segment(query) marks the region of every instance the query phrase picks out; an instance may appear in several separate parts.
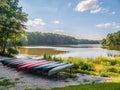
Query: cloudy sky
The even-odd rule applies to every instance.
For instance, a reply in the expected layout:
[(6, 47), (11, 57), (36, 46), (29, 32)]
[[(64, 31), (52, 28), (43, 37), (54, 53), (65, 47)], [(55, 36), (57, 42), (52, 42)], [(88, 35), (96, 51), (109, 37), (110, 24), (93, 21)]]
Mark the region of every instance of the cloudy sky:
[(99, 40), (103, 38), (109, 33), (115, 32), (119, 30), (120, 30), (120, 0), (20, 0), (20, 1), (19, 5), (23, 7), (23, 11), (27, 13), (28, 15), (28, 22), (24, 24), (28, 26), (27, 27), (26, 31), (32, 31), (49, 32), (63, 34), (69, 35), (73, 36), (77, 38), (90, 39)]

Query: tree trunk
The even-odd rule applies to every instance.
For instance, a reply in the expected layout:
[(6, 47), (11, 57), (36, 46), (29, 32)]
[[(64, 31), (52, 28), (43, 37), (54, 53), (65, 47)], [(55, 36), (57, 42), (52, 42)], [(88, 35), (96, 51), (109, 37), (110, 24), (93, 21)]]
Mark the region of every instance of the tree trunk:
[(3, 46), (3, 52), (2, 50), (3, 54), (5, 54), (6, 46), (6, 41)]

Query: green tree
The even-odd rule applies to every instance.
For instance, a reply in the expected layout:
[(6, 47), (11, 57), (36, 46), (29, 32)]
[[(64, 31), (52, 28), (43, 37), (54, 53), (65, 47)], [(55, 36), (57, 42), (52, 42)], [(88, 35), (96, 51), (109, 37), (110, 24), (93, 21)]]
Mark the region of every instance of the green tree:
[(24, 23), (27, 21), (27, 14), (22, 11), (22, 7), (19, 7), (18, 4), (19, 0), (0, 0), (0, 52), (4, 55), (6, 52), (7, 45), (10, 43), (12, 43), (13, 46), (16, 46), (18, 43), (21, 36), (23, 35), (25, 27)]
[(105, 45), (106, 45), (106, 39), (104, 39), (100, 41), (100, 44)]
[(120, 31), (113, 33), (107, 35), (107, 37), (105, 39), (101, 40), (101, 44), (103, 45), (112, 46), (116, 45), (120, 45)]

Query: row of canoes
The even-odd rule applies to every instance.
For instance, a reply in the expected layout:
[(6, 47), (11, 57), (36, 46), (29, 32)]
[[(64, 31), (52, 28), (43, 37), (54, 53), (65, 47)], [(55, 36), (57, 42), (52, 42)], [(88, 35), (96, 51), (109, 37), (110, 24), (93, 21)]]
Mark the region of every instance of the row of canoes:
[(69, 68), (73, 67), (73, 64), (61, 63), (52, 61), (42, 60), (37, 61), (31, 60), (23, 60), (13, 59), (9, 59), (7, 60), (2, 60), (1, 62), (2, 64), (12, 68), (16, 68), (16, 70), (21, 71), (23, 70), (28, 72), (37, 73), (44, 73), (49, 76), (53, 75), (59, 72)]

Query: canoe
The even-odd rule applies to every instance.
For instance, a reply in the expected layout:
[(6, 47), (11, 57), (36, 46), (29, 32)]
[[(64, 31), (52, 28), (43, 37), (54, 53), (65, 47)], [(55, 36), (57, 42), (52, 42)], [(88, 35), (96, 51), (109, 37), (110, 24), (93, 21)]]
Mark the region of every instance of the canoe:
[(55, 64), (58, 64), (60, 62), (53, 62), (43, 65), (38, 66), (31, 69), (33, 70), (30, 71), (34, 72), (38, 70), (40, 70), (46, 67), (51, 66)]
[(67, 63), (60, 63), (58, 64), (57, 64), (43, 68), (42, 72), (43, 70), (43, 72), (47, 72), (52, 69), (59, 66), (65, 65)]
[(50, 63), (50, 61), (46, 61), (44, 62), (38, 63), (27, 67), (26, 70), (29, 71), (33, 68), (38, 66)]
[(12, 60), (14, 59), (5, 59), (0, 61), (2, 63), (6, 61)]
[(52, 69), (48, 72), (48, 76), (50, 76), (57, 73), (58, 72), (59, 72), (72, 67), (75, 65), (72, 64), (68, 64), (60, 66), (59, 66)]
[(11, 68), (15, 68), (19, 65), (25, 63), (23, 62), (20, 62), (16, 63), (10, 66)]
[(6, 65), (9, 67), (19, 62), (23, 62), (18, 60), (17, 61), (11, 62)]
[(11, 62), (15, 62), (17, 60), (15, 59), (13, 60), (6, 60), (2, 62), (3, 65), (7, 65)]
[[(31, 61), (31, 60), (30, 58), (29, 62), (26, 62), (17, 66), (17, 68), (21, 67), (21, 66), (30, 64), (35, 63), (37, 63), (43, 61), (47, 61), (45, 60), (35, 61)], [(33, 60), (33, 59), (32, 58), (32, 60)]]
[(28, 67), (35, 64), (45, 62), (47, 60), (43, 60), (36, 62), (32, 62), (18, 67), (17, 68), (18, 71), (23, 70), (24, 70)]

